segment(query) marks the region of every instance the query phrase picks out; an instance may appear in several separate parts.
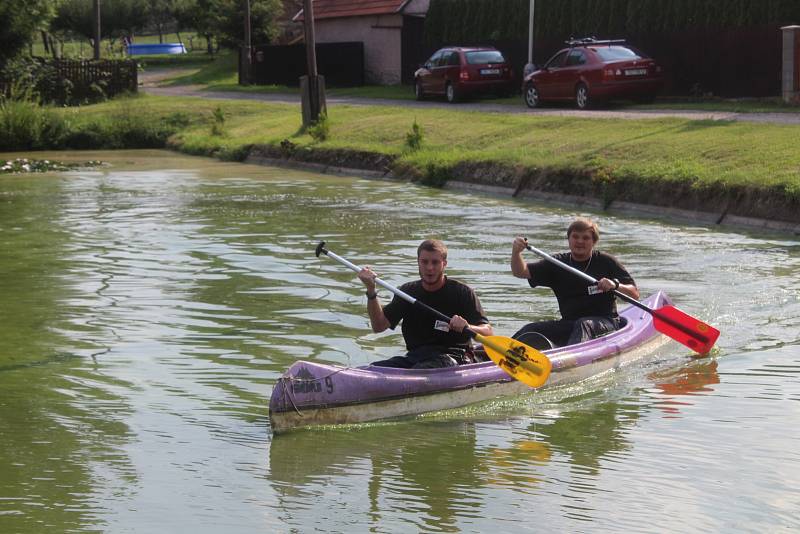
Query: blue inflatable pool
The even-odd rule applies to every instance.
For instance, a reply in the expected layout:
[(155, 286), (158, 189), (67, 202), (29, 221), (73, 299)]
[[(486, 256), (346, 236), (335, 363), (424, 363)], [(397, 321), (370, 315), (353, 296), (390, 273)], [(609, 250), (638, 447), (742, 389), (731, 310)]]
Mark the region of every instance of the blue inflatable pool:
[(157, 43), (155, 44), (131, 44), (127, 46), (127, 51), (129, 56), (140, 55), (173, 54), (182, 54), (186, 53), (186, 49), (182, 43), (165, 43), (161, 44)]

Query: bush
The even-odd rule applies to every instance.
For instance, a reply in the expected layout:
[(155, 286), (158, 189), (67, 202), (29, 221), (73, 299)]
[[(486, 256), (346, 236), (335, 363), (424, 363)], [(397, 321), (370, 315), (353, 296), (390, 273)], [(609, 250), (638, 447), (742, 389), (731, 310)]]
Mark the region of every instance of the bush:
[(39, 106), (36, 102), (24, 98), (0, 97), (0, 150), (6, 151), (51, 148), (62, 148), (67, 134), (67, 125), (63, 118), (51, 108)]
[(225, 133), (224, 129), (225, 123), (225, 116), (223, 110), (219, 106), (212, 111), (212, 116), (213, 120), (211, 128), (211, 135), (216, 136), (223, 136)]
[(322, 142), (328, 139), (330, 134), (330, 124), (326, 113), (321, 113), (316, 121), (312, 125), (307, 128), (307, 132), (316, 142)]
[(424, 135), (422, 129), (419, 125), (415, 119), (411, 127), (411, 131), (406, 133), (406, 145), (410, 150), (415, 151), (420, 149), (422, 145), (424, 139)]

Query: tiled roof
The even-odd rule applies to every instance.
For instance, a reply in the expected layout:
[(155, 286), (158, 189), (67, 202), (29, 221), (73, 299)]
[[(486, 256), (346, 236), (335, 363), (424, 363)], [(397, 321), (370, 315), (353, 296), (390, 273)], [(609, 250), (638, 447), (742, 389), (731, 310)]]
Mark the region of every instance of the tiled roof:
[[(327, 18), (335, 18), (374, 15), (394, 14), (400, 12), (409, 0), (313, 0), (313, 8), (315, 20)], [(298, 21), (303, 20), (303, 12), (301, 9), (292, 20)]]

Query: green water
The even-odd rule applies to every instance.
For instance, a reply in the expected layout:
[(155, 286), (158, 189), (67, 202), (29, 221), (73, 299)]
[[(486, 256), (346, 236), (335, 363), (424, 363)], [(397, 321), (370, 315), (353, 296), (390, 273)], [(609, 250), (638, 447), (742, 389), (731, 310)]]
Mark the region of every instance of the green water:
[[(792, 236), (700, 227), (613, 216), (410, 185), (224, 163), (161, 152), (65, 153), (57, 157), (110, 162), (97, 170), (0, 178), (0, 532), (518, 532), (651, 532), (796, 531), (800, 526), (800, 289), (800, 243)], [(672, 343), (642, 363), (578, 385), (407, 420), (271, 436), (266, 407), (275, 380), (297, 358), (354, 366), (400, 353), (399, 333), (371, 334), (367, 324), (363, 288), (350, 271), (313, 253), (318, 241), (356, 263), (369, 265), (394, 285), (416, 277), (415, 246), (426, 236), (440, 237), (450, 245), (449, 274), (475, 287), (498, 334), (508, 335), (528, 321), (556, 314), (554, 298), (510, 276), (508, 264), (512, 236), (522, 233), (543, 250), (563, 251), (565, 224), (576, 214), (596, 215), (602, 227), (601, 248), (620, 256), (645, 294), (664, 288), (685, 312), (704, 318), (723, 332), (712, 359), (692, 360), (681, 346)]]

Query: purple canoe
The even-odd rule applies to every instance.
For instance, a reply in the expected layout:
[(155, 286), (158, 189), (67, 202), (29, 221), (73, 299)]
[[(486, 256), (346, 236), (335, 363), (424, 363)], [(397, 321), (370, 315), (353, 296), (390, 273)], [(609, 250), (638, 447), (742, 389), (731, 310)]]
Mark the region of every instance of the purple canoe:
[[(300, 360), (294, 363), (276, 383), (270, 399), (269, 414), (272, 431), (278, 433), (309, 426), (358, 423), (454, 408), (503, 396), (518, 395), (532, 389), (515, 380), (490, 361), (448, 368), (412, 370), (367, 366), (352, 368)], [(575, 345), (543, 351), (552, 361), (552, 371), (544, 387), (577, 382), (615, 368), (644, 356), (670, 339), (655, 330), (651, 314), (631, 305), (619, 313), (626, 323), (622, 329), (605, 336)], [(670, 299), (661, 291), (641, 302), (654, 309), (671, 304)]]

